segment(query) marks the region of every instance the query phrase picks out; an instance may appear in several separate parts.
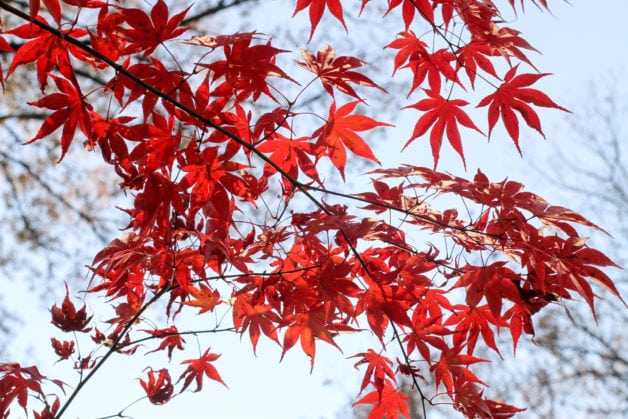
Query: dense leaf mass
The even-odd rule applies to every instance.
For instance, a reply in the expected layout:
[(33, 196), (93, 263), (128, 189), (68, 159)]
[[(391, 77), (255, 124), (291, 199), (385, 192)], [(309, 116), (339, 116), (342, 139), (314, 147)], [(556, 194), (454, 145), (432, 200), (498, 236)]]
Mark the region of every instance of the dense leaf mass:
[[(364, 73), (365, 63), (359, 57), (339, 56), (329, 44), (314, 52), (279, 50), (270, 36), (256, 32), (187, 36), (187, 12), (160, 0), (127, 7), (123, 3), (76, 0), (31, 0), (29, 13), (0, 2), (1, 12), (23, 22), (0, 35), (0, 48), (12, 55), (6, 78), (20, 72), (33, 72), (42, 95), (27, 99), (32, 106), (50, 111), (30, 143), (40, 142), (60, 129), (61, 160), (78, 138), (119, 176), (119, 187), (131, 195), (126, 230), (93, 258), (89, 293), (105, 296), (115, 314), (95, 328), (85, 305), (77, 310), (67, 292), (61, 307), (51, 307), (52, 323), (67, 334), (65, 339), (52, 338), (52, 348), (61, 361), (72, 358), (81, 378), (67, 395), (42, 388), (50, 384), (37, 368), (0, 363), (0, 415), (5, 418), (14, 404), (37, 417), (61, 417), (83, 387), (114, 352), (135, 357), (142, 345), (171, 361), (179, 351), (193, 354), (179, 364), (155, 370), (149, 366), (139, 384), (152, 404), (164, 404), (186, 390), (202, 391), (205, 377), (223, 384), (218, 354), (189, 345), (183, 337), (212, 331), (179, 329), (176, 322), (185, 312), (213, 319), (221, 309), (232, 317), (230, 330), (250, 339), (254, 352), (261, 338), (280, 344), (282, 355), (299, 346), (315, 367), (317, 344), (324, 342), (339, 349), (338, 334), (374, 334), (376, 343), (353, 356), (362, 375), (359, 404), (372, 404), (371, 418), (409, 417), (407, 391), (419, 391), (423, 405), (446, 402), (468, 417), (510, 417), (522, 409), (486, 398), (484, 388), (491, 380), (474, 373), (478, 344), (500, 353), (494, 334), (504, 329), (511, 335), (514, 349), (522, 335), (534, 336), (534, 314), (551, 303), (579, 297), (595, 310), (594, 283), (620, 296), (604, 268), (616, 266), (603, 253), (589, 247), (576, 228), (602, 229), (571, 210), (551, 204), (512, 180), (492, 182), (480, 171), (470, 180), (437, 171), (444, 136), (464, 162), (463, 133), (492, 133), (499, 121), (519, 149), (519, 120), (543, 135), (535, 106), (565, 110), (532, 85), (547, 74), (526, 73), (519, 67), (532, 65), (524, 51), (534, 50), (517, 31), (506, 26), (495, 3), (483, 0), (387, 0), (385, 19), (396, 30), (382, 46), (393, 52), (392, 77), (417, 99), (403, 109), (418, 115), (407, 146), (428, 135), (435, 168), (408, 165), (371, 171), (371, 189), (346, 193), (333, 187), (334, 169), (344, 178), (347, 168), (364, 159), (379, 164), (374, 137), (385, 137), (390, 124), (364, 106), (371, 92), (385, 90)], [(323, 23), (349, 29), (344, 18), (354, 3), (340, 0), (298, 0), (293, 14), (308, 13), (311, 41)], [(492, 91), (474, 104), (477, 112), (486, 111), (486, 124), (466, 111), (480, 82)], [(432, 203), (448, 193), (465, 201), (464, 213)], [(76, 332), (91, 332), (95, 346), (75, 354)], [(445, 245), (416, 244), (417, 229), (444, 239)], [(312, 96), (329, 112), (318, 116), (298, 106)], [(195, 58), (184, 63), (167, 61), (174, 45)], [(410, 376), (412, 390), (398, 386), (399, 373)], [(436, 388), (428, 388), (423, 376), (432, 374)], [(525, 3), (547, 8), (546, 1), (520, 1)], [(361, 13), (377, 2), (362, 0)], [(148, 320), (148, 309), (157, 310), (156, 321)]]

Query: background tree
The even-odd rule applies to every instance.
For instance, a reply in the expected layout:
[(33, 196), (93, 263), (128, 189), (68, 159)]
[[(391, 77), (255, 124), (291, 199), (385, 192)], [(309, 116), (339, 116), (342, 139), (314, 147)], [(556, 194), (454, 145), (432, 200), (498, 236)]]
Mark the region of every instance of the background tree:
[[(593, 281), (619, 296), (611, 280), (599, 267), (615, 266), (609, 258), (586, 244), (576, 227), (600, 228), (571, 210), (551, 204), (514, 181), (492, 182), (480, 171), (470, 180), (412, 164), (371, 171), (371, 186), (349, 193), (336, 188), (334, 179), (344, 180), (354, 159), (380, 163), (368, 142), (391, 124), (362, 113), (365, 98), (378, 98), (384, 88), (361, 70), (365, 62), (322, 44), (318, 49), (302, 49), (297, 63), (282, 64), (286, 51), (260, 32), (193, 36), (178, 44), (176, 57), (168, 45), (185, 34), (189, 10), (172, 9), (162, 0), (147, 5), (114, 5), (96, 1), (30, 1), (28, 12), (3, 2), (0, 8), (20, 21), (4, 31), (2, 49), (11, 50), (9, 41), (21, 41), (6, 71), (7, 79), (30, 67), (41, 90), (28, 104), (47, 113), (30, 142), (39, 142), (58, 130), (60, 160), (66, 157), (79, 136), (117, 174), (120, 188), (129, 193), (127, 231), (97, 253), (90, 267), (89, 293), (106, 297), (112, 318), (98, 322), (66, 291), (64, 301), (51, 307), (52, 324), (72, 337), (52, 337), (52, 348), (62, 361), (73, 358), (78, 382), (61, 404), (58, 380), (47, 380), (36, 368), (8, 362), (0, 365), (0, 407), (5, 415), (15, 406), (40, 417), (61, 417), (104, 365), (120, 354), (134, 356), (141, 344), (165, 355), (157, 368), (151, 361), (139, 383), (151, 404), (164, 404), (193, 386), (200, 392), (205, 377), (223, 384), (213, 336), (221, 332), (248, 335), (254, 351), (261, 337), (279, 344), (282, 357), (299, 343), (313, 369), (318, 341), (340, 348), (338, 335), (369, 330), (376, 339), (350, 358), (364, 371), (358, 403), (372, 405), (372, 417), (409, 416), (400, 375), (407, 375), (422, 404), (446, 403), (467, 416), (510, 416), (521, 409), (487, 398), (475, 368), (478, 344), (499, 352), (494, 332), (507, 328), (515, 348), (522, 335), (534, 335), (533, 316), (550, 303), (580, 296), (594, 310)], [(529, 45), (517, 31), (508, 27), (494, 4), (470, 0), (447, 2), (416, 1), (386, 3), (388, 16), (402, 32), (382, 45), (393, 55), (392, 71), (409, 93), (405, 112), (420, 112), (404, 149), (423, 136), (429, 137), (434, 169), (438, 164), (444, 137), (466, 165), (460, 131), (492, 134), (500, 122), (518, 150), (521, 124), (543, 133), (536, 107), (564, 109), (533, 85), (548, 75), (527, 72)], [(298, 1), (293, 14), (308, 16), (311, 41), (323, 15), (348, 31), (344, 5), (335, 1)], [(466, 97), (487, 113), (487, 127), (480, 129), (468, 114)], [(214, 323), (201, 329), (185, 320), (203, 314)], [(439, 244), (424, 244), (419, 230), (444, 238)], [(444, 195), (463, 200), (464, 213), (448, 206)], [(468, 95), (480, 81), (491, 88), (489, 95)], [(436, 386), (427, 391), (422, 381), (425, 374), (433, 375)], [(402, 353), (394, 360), (387, 352), (391, 345)], [(186, 338), (197, 340), (198, 354), (187, 345)], [(365, 1), (353, 14), (370, 7)], [(543, 0), (528, 2), (546, 7)]]

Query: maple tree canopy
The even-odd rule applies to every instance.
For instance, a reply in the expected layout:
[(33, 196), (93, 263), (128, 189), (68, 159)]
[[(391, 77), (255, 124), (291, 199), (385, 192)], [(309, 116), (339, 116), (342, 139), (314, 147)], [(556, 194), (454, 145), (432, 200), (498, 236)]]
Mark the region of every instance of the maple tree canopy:
[[(178, 321), (186, 313), (214, 318), (216, 312), (227, 313), (233, 323), (224, 329), (249, 338), (254, 352), (261, 339), (276, 342), (284, 355), (298, 346), (315, 365), (317, 345), (321, 342), (340, 348), (336, 338), (340, 333), (373, 334), (378, 340), (358, 354), (349, 354), (362, 378), (356, 403), (372, 405), (371, 418), (409, 417), (407, 391), (418, 391), (423, 405), (445, 403), (468, 417), (509, 417), (524, 409), (487, 398), (483, 392), (491, 377), (478, 377), (474, 371), (478, 344), (500, 353), (494, 332), (508, 330), (514, 350), (522, 335), (534, 336), (534, 315), (549, 304), (579, 297), (595, 310), (594, 283), (621, 298), (604, 268), (616, 265), (601, 252), (588, 246), (576, 228), (603, 230), (574, 211), (551, 204), (513, 180), (491, 181), (480, 171), (469, 180), (436, 170), (444, 138), (466, 164), (462, 137), (475, 131), (488, 137), (501, 125), (519, 150), (520, 128), (531, 128), (543, 136), (538, 107), (566, 110), (534, 86), (542, 77), (526, 54), (534, 48), (502, 19), (499, 6), (522, 12), (525, 5), (547, 8), (547, 0), (495, 2), (488, 0), (386, 0), (384, 19), (393, 31), (382, 45), (395, 56), (385, 71), (409, 97), (403, 112), (416, 116), (405, 147), (428, 138), (435, 166), (430, 168), (407, 164), (370, 171), (370, 188), (346, 193), (329, 183), (331, 169), (344, 179), (348, 169), (364, 160), (380, 163), (368, 135), (385, 136), (392, 122), (373, 117), (364, 105), (372, 92), (384, 91), (359, 57), (338, 55), (332, 46), (289, 51), (276, 47), (277, 40), (258, 32), (190, 35), (186, 8), (160, 0), (139, 3), (142, 8), (100, 0), (30, 0), (28, 11), (0, 1), (0, 18), (12, 24), (0, 34), (0, 48), (11, 60), (0, 80), (11, 84), (12, 74), (31, 72), (39, 90), (27, 91), (29, 104), (47, 114), (29, 144), (58, 137), (60, 162), (78, 140), (119, 177), (119, 187), (132, 196), (124, 231), (93, 257), (88, 294), (105, 296), (114, 314), (94, 316), (84, 302), (79, 309), (67, 289), (62, 303), (49, 310), (59, 335), (51, 337), (51, 349), (60, 359), (58, 366), (79, 369), (79, 382), (68, 384), (41, 375), (39, 367), (0, 363), (0, 415), (22, 409), (36, 418), (60, 418), (113, 353), (123, 354), (142, 362), (139, 346), (163, 355), (163, 368), (147, 367), (136, 388), (152, 404), (164, 404), (181, 393), (228, 382), (228, 371), (220, 371), (219, 338), (200, 350), (190, 339), (219, 329), (181, 330)], [(359, 6), (340, 0), (297, 0), (293, 15), (309, 14), (311, 42), (323, 23), (350, 30), (344, 18), (348, 11), (364, 13), (378, 1), (363, 0)], [(465, 201), (464, 213), (431, 204), (448, 194)], [(444, 246), (414, 242), (417, 229), (444, 238)], [(183, 63), (171, 59), (172, 44), (195, 59)], [(326, 111), (315, 115), (308, 106), (305, 93), (310, 94)], [(479, 85), (491, 92), (478, 100), (471, 95)], [(400, 374), (409, 377), (412, 387), (400, 387)], [(172, 363), (172, 356), (184, 351), (186, 360)], [(476, 106), (478, 118), (469, 117), (469, 106)]]

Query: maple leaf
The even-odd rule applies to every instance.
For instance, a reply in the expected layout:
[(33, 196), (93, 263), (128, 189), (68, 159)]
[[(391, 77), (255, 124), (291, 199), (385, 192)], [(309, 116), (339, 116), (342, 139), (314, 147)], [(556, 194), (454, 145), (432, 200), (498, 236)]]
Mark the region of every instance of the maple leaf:
[(355, 132), (370, 130), (380, 126), (392, 126), (391, 124), (379, 122), (369, 117), (361, 115), (351, 115), (359, 101), (353, 101), (342, 106), (336, 110), (336, 102), (332, 103), (329, 112), (329, 116), (326, 123), (315, 131), (312, 136), (314, 138), (318, 137), (316, 145), (317, 149), (325, 155), (329, 156), (333, 164), (339, 170), (344, 180), (344, 169), (346, 161), (346, 155), (345, 146), (355, 154), (373, 161), (379, 163), (368, 144)]
[[(31, 23), (29, 23), (5, 32), (18, 37), (31, 40), (20, 46), (14, 56), (6, 75), (7, 79), (18, 66), (30, 63), (36, 62), (37, 76), (42, 93), (47, 85), (47, 77), (56, 66), (64, 77), (70, 80), (75, 80), (74, 71), (70, 59), (69, 54), (85, 62), (92, 60), (82, 49), (63, 40), (64, 37), (81, 38), (89, 33), (83, 29), (70, 29), (62, 30), (63, 37), (59, 37)], [(43, 18), (37, 17), (37, 21), (48, 24)]]
[(45, 400), (46, 396), (42, 389), (41, 385), (43, 381), (47, 380), (52, 382), (62, 389), (64, 383), (58, 380), (50, 380), (41, 374), (36, 366), (23, 367), (18, 363), (0, 363), (0, 417), (5, 418), (9, 418), (9, 406), (16, 400), (26, 413), (29, 394)]
[(443, 77), (462, 86), (457, 75), (457, 70), (450, 64), (455, 61), (458, 62), (456, 58), (452, 53), (445, 49), (441, 49), (431, 53), (428, 50), (428, 45), (424, 42), (417, 38), (414, 32), (408, 30), (398, 34), (398, 38), (389, 43), (386, 47), (399, 50), (396, 55), (394, 61), (393, 76), (399, 68), (407, 68), (411, 70), (414, 75), (412, 85), (408, 93), (408, 98), (427, 78), (430, 89), (436, 91), (440, 91), (441, 87), (441, 78)]
[(449, 141), (453, 148), (460, 156), (466, 166), (458, 124), (473, 129), (482, 134), (482, 133), (468, 116), (461, 108), (469, 103), (459, 99), (448, 99), (441, 96), (437, 91), (431, 90), (425, 90), (429, 97), (414, 104), (406, 106), (406, 108), (413, 108), (426, 113), (417, 121), (412, 136), (404, 146), (406, 147), (417, 138), (425, 134), (431, 128), (430, 141), (435, 168), (438, 163), (443, 134), (446, 132)]
[(395, 56), (394, 62), (393, 75), (409, 61), (410, 57), (412, 57), (427, 53), (426, 49), (428, 46), (425, 42), (419, 39), (413, 31), (409, 30), (404, 32), (399, 33), (397, 38), (386, 45), (386, 48), (390, 48), (399, 50)]
[[(124, 68), (138, 79), (160, 91), (167, 92), (172, 92), (168, 95), (173, 99), (186, 103), (192, 102), (193, 93), (187, 81), (189, 75), (179, 70), (168, 70), (163, 63), (152, 56), (149, 64), (143, 63), (137, 63), (129, 66), (131, 60), (126, 60), (123, 64)], [(121, 105), (127, 106), (134, 101), (141, 98), (142, 102), (142, 108), (145, 122), (150, 116), (154, 118), (158, 114), (153, 111), (160, 98), (156, 94), (137, 88), (136, 82), (123, 74), (120, 74), (116, 77), (111, 79), (106, 85), (105, 89), (113, 91), (115, 97)], [(165, 120), (171, 120), (165, 118), (159, 118)]]
[[(387, 0), (388, 8), (384, 15), (389, 14), (394, 9), (402, 5), (402, 15), (406, 31), (408, 29), (414, 19), (416, 10), (420, 13), (422, 17), (430, 23), (434, 23), (434, 7), (430, 4), (429, 0)], [(364, 7), (364, 0), (362, 7)]]
[(456, 387), (453, 400), (455, 405), (455, 409), (467, 417), (506, 418), (513, 417), (517, 412), (521, 412), (525, 410), (503, 403), (499, 403), (483, 398), (483, 390), (476, 384), (468, 382)]
[(496, 78), (498, 77), (494, 67), (490, 60), (487, 57), (495, 55), (492, 49), (488, 43), (477, 41), (473, 41), (458, 50), (456, 54), (457, 60), (457, 67), (464, 67), (466, 73), (471, 83), (471, 87), (474, 88), (474, 84), (478, 71), (478, 67), (485, 72)]
[(87, 317), (85, 305), (77, 311), (76, 308), (69, 298), (69, 291), (66, 283), (66, 295), (60, 308), (55, 303), (50, 309), (52, 317), (51, 323), (65, 332), (70, 332), (74, 331), (83, 332), (89, 332), (92, 328), (87, 326), (93, 317), (91, 316)]
[(301, 56), (305, 62), (297, 62), (298, 65), (317, 75), (320, 79), (326, 91), (333, 97), (333, 87), (335, 87), (340, 91), (357, 99), (362, 100), (348, 83), (351, 82), (359, 85), (377, 88), (385, 92), (385, 90), (376, 84), (369, 78), (358, 72), (352, 70), (361, 67), (366, 63), (356, 58), (349, 56), (344, 56), (336, 57), (335, 51), (328, 44), (318, 51), (316, 56), (307, 50), (301, 49)]
[(399, 418), (399, 415), (403, 415), (405, 418), (410, 419), (410, 415), (408, 407), (408, 402), (410, 401), (410, 397), (402, 391), (397, 391), (393, 386), (390, 380), (386, 380), (385, 385), (381, 393), (377, 390), (372, 391), (353, 404), (355, 406), (359, 404), (375, 404), (367, 419), (388, 418)]
[(372, 330), (382, 343), (383, 338), (390, 321), (402, 326), (412, 327), (412, 323), (408, 315), (408, 304), (403, 299), (395, 298), (395, 289), (389, 285), (374, 284), (361, 294), (356, 309), (357, 313), (366, 312), (367, 320)]
[(279, 315), (273, 311), (273, 307), (269, 304), (264, 304), (254, 303), (250, 294), (239, 294), (236, 299), (233, 306), (233, 316), (235, 328), (242, 334), (248, 329), (254, 353), (256, 352), (256, 347), (261, 333), (278, 343), (277, 325), (281, 319)]
[(254, 101), (258, 99), (262, 93), (274, 99), (266, 79), (271, 76), (283, 78), (296, 83), (293, 79), (288, 76), (284, 71), (275, 64), (277, 55), (289, 51), (276, 48), (271, 45), (271, 40), (264, 44), (250, 45), (255, 36), (244, 36), (231, 38), (232, 43), (226, 43), (222, 45), (225, 58), (208, 64), (200, 63), (200, 67), (205, 67), (212, 71), (213, 80), (224, 77), (228, 85), (238, 93), (238, 97), (241, 101), (252, 94)]
[(55, 352), (60, 358), (59, 360), (63, 360), (68, 359), (74, 352), (75, 341), (65, 341), (61, 342), (55, 338), (51, 338), (51, 343)]
[(485, 297), (492, 314), (497, 318), (501, 317), (502, 303), (503, 299), (506, 298), (514, 302), (519, 302), (519, 292), (513, 281), (517, 276), (513, 271), (505, 267), (505, 262), (496, 262), (490, 265), (479, 267), (471, 266), (467, 266), (464, 273), (453, 287), (466, 287), (466, 302), (469, 307), (476, 307), (483, 297)]
[(434, 374), (437, 388), (441, 383), (446, 387), (447, 394), (451, 395), (454, 393), (454, 389), (462, 383), (470, 382), (483, 384), (471, 370), (463, 365), (469, 365), (480, 362), (486, 362), (488, 361), (469, 355), (460, 354), (460, 347), (448, 348), (442, 351), (440, 359), (429, 368)]
[(467, 345), (467, 352), (469, 355), (473, 353), (478, 338), (480, 334), (489, 348), (501, 355), (495, 341), (491, 325), (500, 326), (508, 325), (498, 317), (494, 317), (488, 305), (470, 307), (465, 305), (457, 305), (453, 307), (456, 311), (447, 320), (444, 324), (446, 326), (456, 324), (453, 341), (455, 346)]
[(517, 111), (528, 125), (536, 130), (544, 137), (540, 121), (536, 113), (529, 104), (543, 107), (554, 108), (569, 112), (568, 110), (556, 104), (545, 94), (538, 90), (527, 87), (549, 74), (545, 73), (539, 74), (522, 74), (515, 76), (519, 66), (515, 66), (505, 74), (504, 81), (495, 92), (483, 98), (476, 107), (488, 106), (489, 138), (497, 120), (501, 117), (504, 124), (517, 149), (521, 153), (518, 141), (519, 137), (519, 125), (517, 117), (514, 111)]
[(91, 122), (90, 113), (92, 109), (91, 105), (85, 102), (78, 86), (66, 79), (51, 74), (51, 76), (60, 92), (51, 94), (35, 102), (29, 102), (30, 105), (54, 110), (52, 114), (46, 118), (34, 138), (28, 141), (27, 144), (32, 143), (50, 134), (62, 126), (61, 145), (62, 152), (59, 161), (61, 161), (67, 152), (74, 137), (75, 131), (78, 126), (85, 135), (89, 137), (91, 132)]
[(193, 287), (189, 287), (188, 289), (191, 296), (194, 297), (194, 300), (184, 302), (183, 304), (188, 305), (194, 307), (200, 308), (200, 310), (197, 314), (202, 314), (208, 311), (213, 311), (216, 305), (221, 304), (220, 294), (217, 290), (213, 290), (209, 287), (204, 285), (205, 284), (200, 284), (199, 288)]
[(47, 10), (53, 18), (58, 25), (61, 19), (61, 9), (60, 5), (59, 0), (29, 0), (29, 10), (31, 21), (38, 17), (38, 14), (41, 6), (41, 2), (43, 2)]
[(199, 392), (202, 388), (204, 375), (213, 380), (220, 382), (226, 387), (228, 387), (221, 378), (216, 368), (211, 363), (220, 357), (220, 354), (210, 353), (208, 348), (199, 359), (189, 359), (181, 362), (181, 364), (189, 364), (185, 371), (180, 375), (178, 382), (185, 378), (181, 392), (183, 392), (195, 379), (197, 387), (193, 392)]
[(529, 65), (536, 70), (537, 69), (521, 50), (521, 48), (536, 51), (527, 41), (519, 36), (520, 32), (510, 28), (504, 27), (500, 27), (494, 23), (490, 23), (489, 28), (477, 35), (477, 39), (490, 45), (492, 55), (501, 55), (505, 58), (509, 65), (511, 64), (510, 57), (513, 56)]
[(313, 370), (316, 350), (315, 343), (315, 337), (332, 345), (341, 350), (339, 346), (334, 342), (332, 333), (333, 327), (327, 319), (326, 312), (321, 305), (316, 307), (312, 307), (306, 312), (296, 314), (284, 317), (284, 323), (290, 324), (284, 335), (283, 349), (281, 359), (285, 356), (286, 352), (294, 346), (299, 339), (304, 353), (310, 357), (311, 368)]
[(150, 330), (142, 330), (142, 331), (159, 338), (163, 338), (157, 349), (150, 351), (146, 353), (150, 353), (165, 349), (167, 348), (169, 361), (171, 359), (172, 353), (175, 348), (180, 350), (184, 349), (183, 345), (185, 341), (179, 333), (178, 328), (174, 325), (164, 329)]
[(309, 15), (311, 26), (311, 30), (309, 40), (311, 40), (316, 29), (322, 17), (326, 7), (336, 19), (340, 21), (347, 32), (349, 31), (344, 20), (342, 4), (340, 0), (298, 0), (295, 9), (293, 13), (293, 17), (301, 11), (309, 7)]
[(155, 372), (151, 369), (148, 373), (148, 380), (146, 381), (140, 378), (140, 384), (144, 389), (150, 402), (153, 404), (159, 405), (164, 404), (170, 400), (173, 394), (174, 388), (171, 382), (171, 378), (168, 370), (164, 368), (158, 371), (158, 376), (155, 378)]
[(179, 24), (182, 22), (190, 7), (168, 19), (168, 7), (164, 0), (158, 0), (151, 10), (150, 17), (141, 9), (133, 8), (120, 8), (120, 10), (130, 28), (125, 28), (119, 27), (118, 31), (125, 36), (129, 46), (129, 52), (135, 52), (144, 51), (143, 55), (148, 56), (160, 45), (166, 40), (175, 38), (187, 31), (189, 28), (178, 28)]
[(54, 400), (52, 404), (46, 403), (46, 405), (42, 411), (38, 412), (33, 411), (34, 417), (36, 419), (55, 419), (58, 410), (60, 406), (60, 399), (54, 395)]
[(69, 5), (71, 5), (83, 8), (101, 8), (108, 7), (108, 4), (106, 2), (98, 0), (63, 0), (63, 2)]
[[(299, 173), (299, 169), (310, 178), (314, 180), (319, 184), (322, 184), (311, 156), (314, 156), (314, 144), (310, 142), (308, 137), (294, 138), (288, 138), (279, 134), (275, 134), (272, 138), (264, 142), (257, 147), (258, 151), (272, 153), (269, 157), (271, 161), (275, 163), (293, 179), (298, 179)], [(267, 177), (277, 172), (271, 165), (267, 164), (264, 167), (264, 171)], [(293, 186), (287, 178), (281, 177), (285, 188), (292, 190)]]
[(395, 374), (392, 369), (392, 361), (387, 357), (381, 355), (370, 349), (365, 353), (360, 353), (351, 357), (362, 357), (359, 361), (354, 364), (355, 368), (363, 364), (369, 364), (363, 378), (360, 390), (361, 393), (371, 382), (377, 390), (380, 397), (381, 397), (386, 385), (386, 381), (391, 380), (395, 381)]

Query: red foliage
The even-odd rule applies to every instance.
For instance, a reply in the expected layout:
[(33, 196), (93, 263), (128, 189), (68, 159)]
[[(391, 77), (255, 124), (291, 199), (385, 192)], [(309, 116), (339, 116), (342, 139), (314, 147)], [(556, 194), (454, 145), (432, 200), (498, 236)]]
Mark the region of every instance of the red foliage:
[(180, 391), (184, 391), (193, 381), (196, 381), (196, 389), (193, 391), (197, 392), (201, 390), (203, 385), (202, 381), (205, 375), (211, 379), (219, 382), (226, 386), (226, 385), (220, 376), (217, 370), (211, 363), (221, 357), (218, 354), (210, 353), (208, 348), (200, 358), (182, 361), (182, 364), (188, 364), (188, 366), (179, 378), (179, 381), (184, 379), (183, 387)]
[(74, 347), (76, 342), (72, 341), (65, 341), (61, 342), (55, 338), (51, 338), (51, 342), (54, 350), (56, 354), (60, 357), (60, 360), (64, 360), (69, 358), (75, 351)]
[(89, 332), (92, 327), (87, 327), (93, 316), (87, 316), (86, 307), (85, 305), (77, 311), (76, 308), (69, 298), (69, 292), (66, 285), (66, 295), (60, 308), (55, 304), (50, 308), (52, 319), (51, 323), (60, 329), (65, 332), (71, 332), (75, 331), (82, 332)]
[[(333, 187), (333, 175), (323, 176), (327, 158), (344, 179), (347, 167), (357, 159), (347, 157), (347, 151), (378, 164), (379, 159), (369, 135), (392, 125), (363, 113), (364, 87), (384, 90), (365, 73), (365, 62), (355, 56), (338, 56), (330, 45), (315, 54), (301, 49), (301, 61), (289, 70), (287, 52), (272, 45), (271, 38), (256, 31), (226, 35), (201, 35), (183, 39), (187, 9), (172, 15), (164, 0), (142, 8), (128, 8), (99, 1), (57, 0), (31, 1), (28, 14), (0, 1), (0, 9), (24, 20), (23, 25), (10, 28), (0, 37), (0, 48), (13, 58), (6, 75), (32, 71), (42, 94), (26, 91), (30, 105), (51, 111), (30, 143), (60, 132), (61, 159), (67, 154), (74, 139), (82, 134), (88, 151), (98, 148), (103, 161), (120, 177), (120, 187), (133, 196), (126, 232), (97, 253), (90, 267), (93, 277), (87, 291), (106, 297), (115, 315), (100, 323), (108, 335), (95, 328), (92, 351), (82, 346), (74, 367), (86, 373), (66, 402), (41, 387), (46, 380), (36, 367), (23, 368), (16, 364), (0, 364), (0, 412), (4, 418), (14, 402), (25, 410), (38, 401), (43, 404), (36, 418), (60, 417), (84, 385), (114, 353), (133, 356), (140, 344), (159, 342), (154, 357), (189, 350), (182, 336), (227, 331), (249, 336), (254, 352), (261, 338), (279, 344), (282, 357), (299, 343), (314, 368), (317, 340), (342, 350), (336, 336), (365, 330), (379, 341), (357, 354), (356, 368), (365, 367), (360, 392), (371, 388), (357, 403), (374, 405), (370, 418), (410, 417), (405, 391), (418, 391), (424, 406), (433, 400), (425, 394), (446, 394), (453, 408), (470, 417), (510, 417), (521, 409), (485, 398), (483, 381), (473, 370), (479, 344), (500, 352), (494, 333), (508, 328), (515, 350), (521, 335), (534, 335), (533, 315), (552, 302), (580, 297), (595, 310), (594, 283), (620, 296), (604, 268), (616, 266), (603, 253), (589, 247), (575, 228), (602, 229), (571, 210), (550, 204), (515, 181), (491, 182), (480, 170), (471, 180), (436, 171), (444, 135), (466, 165), (460, 126), (482, 133), (480, 118), (473, 120), (464, 109), (480, 81), (493, 90), (474, 105), (486, 114), (489, 137), (499, 118), (519, 150), (519, 118), (543, 135), (540, 120), (532, 106), (565, 110), (532, 85), (547, 74), (520, 73), (520, 66), (532, 65), (522, 50), (534, 50), (516, 30), (506, 27), (494, 2), (479, 0), (388, 0), (386, 18), (399, 32), (380, 46), (395, 50), (392, 78), (407, 70), (412, 80), (402, 89), (421, 98), (404, 107), (420, 112), (407, 146), (422, 135), (429, 135), (435, 169), (410, 165), (372, 170), (372, 188), (345, 193)], [(199, 358), (186, 359), (174, 385), (168, 368), (151, 369), (140, 383), (152, 404), (168, 403), (180, 381), (182, 393), (194, 383), (202, 391), (204, 377), (225, 384), (214, 363), (220, 356), (206, 349)], [(77, 310), (66, 289), (64, 301), (51, 307), (52, 323), (66, 333), (91, 331), (85, 305)], [(308, 10), (312, 39), (327, 9), (348, 31), (344, 18), (348, 2), (337, 0), (298, 0), (293, 14)], [(176, 325), (183, 312), (217, 319), (215, 329), (181, 331)], [(418, 228), (448, 240), (442, 251), (431, 243), (420, 249), (411, 237)], [(167, 62), (167, 42), (177, 42), (195, 58), (187, 63)], [(446, 193), (462, 199), (468, 209), (462, 214), (430, 203)], [(312, 89), (329, 114), (316, 115), (299, 107)], [(53, 350), (63, 360), (74, 354), (75, 342), (51, 339)], [(414, 388), (397, 388), (397, 374), (409, 375)], [(437, 385), (431, 392), (420, 387), (426, 374), (432, 374)], [(419, 22), (433, 29), (419, 36), (408, 28)], [(91, 70), (103, 78), (101, 86), (89, 85)], [(298, 70), (314, 80), (300, 88)], [(386, 353), (393, 346), (404, 355), (394, 361)], [(15, 52), (4, 35), (22, 42)], [(217, 326), (231, 316), (232, 325), (221, 329)], [(547, 8), (546, 0), (527, 1)], [(149, 321), (149, 309), (161, 321)], [(488, 260), (479, 266), (466, 260)], [(353, 98), (343, 104), (340, 94)]]
[(140, 380), (140, 383), (146, 392), (150, 402), (158, 405), (166, 403), (171, 399), (174, 390), (174, 386), (172, 385), (170, 375), (168, 369), (162, 369), (158, 371), (159, 376), (155, 377), (155, 371), (151, 370), (148, 373), (148, 381)]

